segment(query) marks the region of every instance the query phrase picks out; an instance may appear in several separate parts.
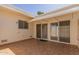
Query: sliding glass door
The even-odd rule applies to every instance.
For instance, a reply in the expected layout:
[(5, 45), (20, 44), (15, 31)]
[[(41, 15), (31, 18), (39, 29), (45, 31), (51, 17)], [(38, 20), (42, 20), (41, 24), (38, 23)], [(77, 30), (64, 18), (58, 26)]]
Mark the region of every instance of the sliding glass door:
[(50, 32), (51, 30), (50, 34), (51, 32), (51, 40), (54, 40), (62, 42), (70, 43), (70, 21), (58, 21), (60, 22), (52, 23), (51, 22), (51, 26), (49, 27), (51, 27)]
[(36, 37), (40, 39), (47, 39), (48, 35), (47, 36), (48, 31), (47, 28), (48, 30), (47, 25), (48, 24), (36, 24)]

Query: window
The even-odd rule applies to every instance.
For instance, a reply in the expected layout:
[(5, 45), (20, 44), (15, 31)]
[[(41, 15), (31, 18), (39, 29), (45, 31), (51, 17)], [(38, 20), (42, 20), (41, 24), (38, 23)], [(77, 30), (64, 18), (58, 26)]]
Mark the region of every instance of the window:
[(24, 22), (24, 29), (27, 29), (28, 28), (28, 24), (25, 20)]
[(19, 20), (18, 23), (18, 28), (21, 29), (28, 29), (28, 23), (25, 21)]

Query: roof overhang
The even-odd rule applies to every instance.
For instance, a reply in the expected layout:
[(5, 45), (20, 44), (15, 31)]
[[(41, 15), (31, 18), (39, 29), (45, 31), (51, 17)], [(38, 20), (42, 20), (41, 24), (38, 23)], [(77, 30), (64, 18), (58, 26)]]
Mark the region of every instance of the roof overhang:
[(33, 17), (30, 13), (26, 12), (21, 9), (9, 4), (4, 4), (0, 5), (0, 6), (6, 8), (7, 8), (16, 12), (18, 12), (29, 17), (32, 17), (33, 19)]
[(72, 5), (65, 7), (56, 11), (45, 14), (37, 17), (31, 20), (30, 22), (41, 20), (45, 20), (47, 18), (55, 17), (59, 16), (70, 13), (77, 11), (79, 11), (79, 5)]

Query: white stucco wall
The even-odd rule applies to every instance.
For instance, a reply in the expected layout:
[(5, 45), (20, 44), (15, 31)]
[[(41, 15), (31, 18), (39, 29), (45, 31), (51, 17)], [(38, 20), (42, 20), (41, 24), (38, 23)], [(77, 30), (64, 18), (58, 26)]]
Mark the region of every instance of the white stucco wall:
[(70, 20), (70, 44), (74, 45), (78, 45), (78, 41), (79, 43), (78, 38), (78, 30), (79, 32), (78, 27), (78, 23), (79, 15), (78, 17), (79, 12), (75, 12), (73, 13), (67, 14), (60, 16), (52, 18), (44, 19), (45, 20), (40, 20), (32, 22), (34, 27), (32, 28), (33, 30), (32, 29), (33, 35), (32, 35), (35, 39), (36, 37), (36, 24), (42, 23), (40, 24), (47, 23), (48, 25), (48, 40), (51, 41), (50, 36), (50, 23), (58, 22), (61, 21)]
[[(30, 38), (30, 24), (28, 29), (19, 29), (18, 26), (18, 20), (20, 20), (27, 21), (27, 22), (31, 20), (31, 18), (22, 14), (15, 12), (5, 8), (0, 7), (0, 44), (2, 44), (14, 42), (26, 39)], [(1, 40), (7, 40), (7, 42), (2, 43)]]

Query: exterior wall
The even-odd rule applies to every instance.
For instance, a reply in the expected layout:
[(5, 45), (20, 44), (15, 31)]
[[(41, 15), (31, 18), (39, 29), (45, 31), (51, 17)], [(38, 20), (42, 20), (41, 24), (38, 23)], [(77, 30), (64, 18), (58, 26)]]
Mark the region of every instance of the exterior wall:
[(51, 41), (50, 36), (50, 23), (52, 23), (66, 20), (70, 20), (70, 44), (74, 45), (78, 45), (78, 18), (79, 20), (78, 16), (79, 12), (77, 12), (73, 13), (67, 14), (53, 18), (50, 18), (42, 20), (32, 22), (32, 23), (34, 27), (32, 28), (33, 30), (32, 29), (33, 34), (32, 35), (35, 39), (36, 37), (36, 24), (42, 23), (40, 24), (47, 23), (48, 25), (48, 40)]
[[(27, 21), (27, 22), (31, 20), (32, 18), (26, 16), (22, 14), (18, 13), (14, 11), (12, 11), (8, 9), (1, 7), (0, 8), (0, 44), (10, 43), (13, 42), (22, 40), (30, 38), (30, 28), (31, 28), (29, 23), (29, 28), (27, 29), (18, 29), (18, 20), (22, 20)], [(7, 42), (2, 43), (1, 40), (7, 40)]]

